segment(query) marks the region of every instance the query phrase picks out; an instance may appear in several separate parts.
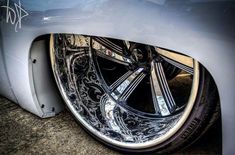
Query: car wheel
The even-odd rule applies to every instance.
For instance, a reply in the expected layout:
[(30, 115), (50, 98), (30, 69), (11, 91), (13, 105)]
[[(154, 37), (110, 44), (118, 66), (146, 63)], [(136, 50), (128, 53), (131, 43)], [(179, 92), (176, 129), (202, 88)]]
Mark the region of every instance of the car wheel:
[(155, 151), (160, 153), (167, 152), (186, 146), (198, 138), (205, 130), (211, 122), (214, 115), (218, 99), (217, 92), (213, 80), (205, 68), (194, 59), (188, 56), (164, 49), (142, 44), (100, 37), (66, 34), (52, 34), (50, 40), (50, 56), (54, 74), (58, 87), (65, 102), (68, 107), (77, 120), (85, 130), (98, 140), (111, 147), (118, 150), (128, 152), (148, 152)]

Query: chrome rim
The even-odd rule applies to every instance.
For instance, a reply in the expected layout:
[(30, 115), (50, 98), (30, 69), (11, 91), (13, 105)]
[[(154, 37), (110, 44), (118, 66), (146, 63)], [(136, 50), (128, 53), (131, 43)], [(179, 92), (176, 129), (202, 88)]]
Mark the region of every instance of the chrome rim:
[[(106, 38), (67, 34), (52, 34), (50, 40), (50, 54), (53, 71), (57, 84), (64, 99), (68, 107), (82, 125), (97, 137), (112, 145), (124, 148), (135, 149), (143, 149), (158, 145), (171, 137), (180, 129), (187, 119), (193, 107), (198, 92), (199, 80), (199, 66), (198, 62), (190, 57), (180, 54), (159, 48), (125, 41), (120, 41), (116, 42)], [(181, 69), (188, 75), (192, 77), (191, 89), (186, 102), (179, 104), (174, 98), (164, 71), (164, 61), (176, 67)]]

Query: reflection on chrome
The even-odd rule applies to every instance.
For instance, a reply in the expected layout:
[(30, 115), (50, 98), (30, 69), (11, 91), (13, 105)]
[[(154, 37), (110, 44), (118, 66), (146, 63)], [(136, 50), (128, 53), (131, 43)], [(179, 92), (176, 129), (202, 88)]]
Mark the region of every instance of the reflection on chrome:
[(162, 116), (166, 116), (171, 114), (171, 112), (175, 111), (176, 105), (170, 90), (168, 85), (166, 79), (162, 66), (162, 64), (160, 63), (151, 62), (151, 74), (150, 81), (152, 89), (153, 98), (155, 110), (157, 113), (159, 110)]
[(122, 55), (110, 50), (111, 49), (108, 49), (102, 45), (98, 42), (94, 40), (92, 40), (92, 48), (96, 50), (97, 54), (102, 57), (107, 58), (109, 60), (121, 63), (127, 65), (128, 65), (132, 62), (131, 61), (130, 59), (125, 57)]
[(105, 94), (101, 97), (101, 106), (104, 106), (100, 108), (102, 109), (102, 115), (105, 117), (108, 124), (111, 129), (112, 130), (122, 135), (125, 139), (125, 141), (134, 141), (133, 136), (129, 135), (131, 134), (130, 130), (129, 132), (125, 134), (126, 131), (120, 128), (119, 123), (121, 122), (117, 123), (117, 119), (115, 119), (114, 113), (116, 106), (120, 106), (118, 105), (117, 105), (115, 101), (110, 98), (109, 95)]
[(159, 80), (158, 80), (155, 68), (155, 64), (153, 61), (151, 64), (151, 81), (150, 79), (152, 89), (153, 91), (152, 90), (153, 95), (153, 99), (155, 111), (156, 112), (160, 111), (160, 112), (162, 116), (166, 116), (170, 114), (170, 113), (167, 106), (163, 96), (162, 92), (160, 88)]
[[(143, 70), (143, 68), (140, 68), (138, 69), (120, 84), (111, 94), (112, 97), (116, 100), (118, 100), (120, 96), (122, 96), (125, 90), (127, 94), (128, 93), (130, 93), (126, 91), (130, 90), (130, 91), (134, 89), (131, 89), (131, 86), (135, 86), (134, 87), (139, 84), (139, 82), (145, 77), (143, 76), (145, 75), (141, 74)], [(141, 79), (141, 80), (138, 78), (139, 76)]]

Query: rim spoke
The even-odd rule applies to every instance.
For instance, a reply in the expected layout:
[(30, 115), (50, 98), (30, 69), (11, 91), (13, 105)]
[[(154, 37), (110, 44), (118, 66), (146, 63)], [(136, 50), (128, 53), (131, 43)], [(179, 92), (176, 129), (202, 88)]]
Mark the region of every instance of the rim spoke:
[(103, 45), (109, 49), (111, 49), (116, 52), (120, 54), (121, 54), (123, 50), (122, 47), (119, 46), (115, 44), (109, 40), (105, 38), (97, 37), (95, 37), (94, 40), (95, 40)]
[(123, 40), (124, 44), (129, 51), (131, 45), (129, 41), (124, 41)]
[(155, 110), (156, 113), (160, 113), (162, 116), (166, 116), (171, 114), (171, 113), (175, 111), (176, 107), (176, 105), (170, 90), (164, 73), (163, 68), (161, 63), (156, 63), (152, 62), (151, 65), (151, 72), (150, 81), (152, 90), (153, 102)]
[(114, 90), (114, 88), (118, 87), (120, 84), (130, 76), (131, 76), (132, 73), (133, 75), (133, 71), (129, 71), (127, 72), (113, 83), (110, 87), (111, 90)]
[(116, 100), (122, 101), (126, 101), (128, 98), (138, 85), (143, 79), (146, 75), (143, 72), (144, 69), (142, 68), (140, 68), (133, 72), (130, 72), (130, 71), (125, 74), (121, 77), (115, 82), (110, 86), (112, 86), (112, 90), (111, 96)]
[(92, 48), (96, 50), (97, 55), (104, 58), (109, 60), (112, 61), (125, 65), (129, 65), (133, 62), (129, 58), (124, 56), (122, 53), (122, 48), (121, 48), (113, 43), (107, 39), (103, 38), (95, 38), (93, 39), (92, 40)]
[(193, 59), (190, 57), (180, 54), (175, 53), (170, 51), (158, 48), (156, 48), (156, 51), (161, 55), (164, 60), (173, 65), (176, 67), (177, 67), (193, 75)]

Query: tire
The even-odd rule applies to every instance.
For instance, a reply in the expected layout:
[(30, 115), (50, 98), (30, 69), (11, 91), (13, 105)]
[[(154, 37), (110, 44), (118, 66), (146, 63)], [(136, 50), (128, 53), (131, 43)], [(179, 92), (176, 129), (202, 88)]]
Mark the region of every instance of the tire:
[(200, 81), (200, 88), (202, 92), (201, 94), (198, 94), (197, 101), (196, 101), (191, 113), (187, 120), (178, 133), (177, 133), (170, 139), (165, 143), (161, 144), (158, 148), (154, 148), (158, 150), (158, 153), (171, 153), (175, 151), (183, 149), (189, 146), (198, 140), (213, 124), (220, 116), (220, 106), (217, 89), (213, 79), (207, 71), (201, 66), (202, 74), (203, 72), (202, 77), (200, 77), (204, 79)]
[[(52, 67), (58, 87), (66, 104), (81, 126), (92, 136), (104, 144), (114, 149), (125, 152), (134, 153), (148, 153), (152, 152), (161, 153), (167, 153), (178, 150), (189, 145), (200, 137), (213, 122), (218, 115), (218, 97), (217, 90), (212, 78), (205, 68), (192, 58), (178, 53), (146, 45), (136, 43), (104, 38), (78, 35), (61, 34), (51, 35), (50, 44), (50, 54)], [(181, 70), (185, 71), (181, 74)]]

